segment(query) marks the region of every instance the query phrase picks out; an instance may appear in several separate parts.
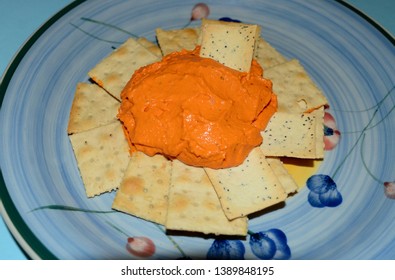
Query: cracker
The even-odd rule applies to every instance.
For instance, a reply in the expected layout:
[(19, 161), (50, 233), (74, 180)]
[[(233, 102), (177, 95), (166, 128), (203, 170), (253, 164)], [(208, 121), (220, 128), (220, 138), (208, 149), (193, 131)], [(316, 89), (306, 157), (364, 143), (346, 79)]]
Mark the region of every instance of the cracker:
[(118, 188), (121, 181), (129, 160), (129, 147), (124, 135), (123, 129), (121, 123), (117, 121), (112, 123), (79, 133), (73, 134), (69, 136), (76, 159), (82, 180), (84, 184), (87, 196), (92, 197)]
[(165, 224), (168, 204), (168, 194), (170, 182), (171, 170), (171, 162), (161, 155), (156, 155), (152, 157), (148, 156), (141, 152), (135, 152), (131, 155), (131, 159), (119, 189), (113, 202), (112, 208), (138, 217), (150, 221), (161, 224)]
[(274, 173), (277, 178), (278, 178), (286, 193), (289, 194), (295, 193), (298, 189), (298, 185), (297, 184), (286, 168), (284, 166), (282, 161), (278, 158), (266, 158), (267, 161)]
[(141, 67), (160, 60), (160, 57), (159, 57), (140, 44), (137, 40), (130, 38), (123, 44), (100, 62), (91, 70), (90, 70), (88, 74), (90, 78), (120, 101), (120, 95), (124, 87), (135, 71)]
[(171, 185), (169, 193), (169, 205), (166, 223), (166, 229), (196, 232), (200, 232), (205, 234), (226, 235), (238, 235), (245, 236), (247, 233), (247, 227), (248, 221), (246, 217), (235, 219), (231, 221), (226, 217), (213, 187), (203, 168), (192, 167), (184, 164), (177, 160), (173, 161)]
[(95, 84), (82, 83), (78, 83), (76, 89), (70, 113), (67, 132), (70, 134), (76, 133), (94, 128), (100, 126), (108, 124), (117, 120), (116, 117), (120, 103), (99, 86)]
[(223, 209), (228, 219), (232, 219), (245, 216), (286, 200), (287, 195), (280, 182), (273, 172), (259, 148), (255, 148), (250, 153), (244, 163), (236, 167), (221, 169), (215, 169), (205, 168), (206, 171), (215, 189), (221, 203)]
[(310, 114), (314, 116), (316, 120), (315, 141), (316, 142), (315, 151), (316, 155), (315, 158), (320, 159), (324, 158), (324, 146), (325, 148), (324, 141), (324, 113), (325, 115), (324, 107), (320, 107), (312, 112)]
[(260, 31), (260, 26), (242, 23), (227, 22), (203, 19), (202, 22), (202, 34), (200, 56), (213, 59), (221, 63), (226, 66), (242, 72), (249, 72), (255, 49), (256, 41), (259, 37)]
[[(310, 158), (312, 159), (317, 158), (316, 150), (317, 136), (316, 130), (317, 120), (313, 114), (288, 113), (282, 112), (276, 112), (271, 118), (266, 128), (261, 133), (263, 141), (260, 147), (263, 152), (266, 156), (277, 156), (275, 157), (283, 156), (301, 158)], [(322, 142), (323, 142), (323, 139), (318, 139)]]
[(262, 67), (263, 69), (267, 69), (276, 65), (281, 64), (287, 61), (286, 57), (285, 57), (272, 46), (267, 41), (260, 37), (257, 42), (257, 45), (255, 51), (254, 57)]
[(198, 44), (199, 36), (200, 32), (200, 28), (189, 28), (170, 30), (164, 30), (159, 27), (156, 31), (157, 40), (163, 55), (167, 55), (168, 54), (176, 51), (180, 51), (184, 49), (187, 50), (193, 50)]
[(298, 60), (292, 59), (293, 60), (272, 67), (264, 71), (264, 77), (270, 79), (273, 83), (273, 91), (278, 97), (278, 111), (282, 112), (299, 113), (310, 112), (329, 103), (322, 92), (311, 79), (308, 74)]
[(148, 50), (154, 54), (159, 57), (162, 57), (162, 53), (161, 50), (158, 45), (150, 41), (144, 37), (140, 37), (138, 38), (137, 39), (138, 44), (139, 43)]

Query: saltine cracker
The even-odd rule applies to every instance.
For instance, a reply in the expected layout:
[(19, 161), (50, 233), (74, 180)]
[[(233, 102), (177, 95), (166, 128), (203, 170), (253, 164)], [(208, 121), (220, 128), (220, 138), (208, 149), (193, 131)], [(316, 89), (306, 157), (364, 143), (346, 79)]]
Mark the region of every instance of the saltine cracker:
[(296, 59), (292, 59), (288, 61), (270, 68), (264, 71), (264, 77), (270, 79), (273, 83), (273, 90), (278, 98), (278, 112), (301, 113), (307, 113), (326, 105), (328, 102), (321, 90), (314, 82), (300, 62)]
[(208, 174), (209, 178), (213, 185), (221, 203), (223, 209), (228, 219), (232, 219), (246, 216), (281, 202), (287, 198), (287, 194), (283, 188), (280, 182), (267, 162), (264, 155), (259, 148), (254, 148), (250, 153), (245, 161), (241, 165), (234, 167), (222, 169), (215, 169), (205, 168), (206, 173)]
[(120, 184), (129, 161), (129, 146), (125, 138), (122, 126), (119, 120), (115, 122), (78, 133), (70, 135), (69, 136), (77, 162), (81, 177), (85, 187), (86, 193), (88, 197), (93, 197), (97, 195), (117, 189)]
[(264, 70), (275, 66), (279, 64), (281, 64), (287, 61), (287, 58), (277, 51), (274, 47), (261, 37), (257, 40), (257, 45), (256, 45), (254, 57), (260, 65)]
[(213, 59), (221, 63), (226, 66), (241, 72), (249, 72), (255, 51), (256, 42), (260, 35), (260, 28), (258, 25), (230, 22), (219, 21), (203, 19), (201, 29), (201, 43), (200, 56)]
[(166, 224), (166, 229), (196, 232), (201, 232), (205, 234), (226, 235), (238, 235), (245, 236), (247, 232), (248, 221), (247, 217), (238, 218), (231, 221), (225, 216), (219, 200), (215, 191), (208, 177), (203, 168), (198, 168), (186, 165), (175, 159), (173, 165), (171, 184), (169, 194), (169, 205)]
[(124, 87), (130, 79), (135, 71), (139, 68), (160, 60), (161, 58), (150, 51), (135, 39), (129, 38), (127, 41), (100, 62), (92, 69), (88, 73), (90, 78), (112, 95), (119, 100), (121, 99), (121, 93)]
[(117, 120), (116, 116), (120, 103), (99, 86), (95, 84), (85, 83), (78, 83), (76, 89), (70, 113), (67, 132), (70, 134), (81, 132), (100, 126), (108, 124)]
[(191, 51), (199, 44), (200, 28), (186, 28), (182, 29), (166, 30), (159, 28), (156, 30), (156, 34), (157, 40), (163, 55), (166, 55), (176, 51), (187, 50)]
[(276, 112), (271, 118), (267, 126), (261, 133), (263, 141), (260, 147), (265, 156), (275, 156), (279, 157), (283, 156), (299, 158), (308, 158), (313, 159), (318, 158), (322, 158), (322, 153), (316, 153), (317, 141), (323, 142), (322, 134), (317, 135), (317, 131), (316, 126), (322, 124), (316, 117), (314, 114), (308, 113), (304, 114), (296, 113)]
[(168, 200), (168, 195), (172, 165), (170, 161), (161, 155), (157, 155), (150, 157), (141, 152), (136, 151), (131, 155), (131, 159), (119, 188), (113, 201), (112, 208), (138, 217), (150, 221), (161, 224), (165, 224), (167, 214)]

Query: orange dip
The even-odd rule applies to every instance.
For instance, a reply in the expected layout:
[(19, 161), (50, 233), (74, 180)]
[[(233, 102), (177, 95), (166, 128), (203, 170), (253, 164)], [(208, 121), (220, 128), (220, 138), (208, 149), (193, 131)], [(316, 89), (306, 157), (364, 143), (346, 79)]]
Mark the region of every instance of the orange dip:
[(277, 108), (277, 97), (273, 94), (271, 81), (262, 78), (263, 71), (257, 62), (253, 61), (251, 69), (248, 73), (236, 71), (208, 58), (199, 57), (199, 47), (192, 51), (183, 51), (170, 54), (166, 56), (159, 62), (143, 67), (136, 71), (124, 89), (121, 95), (122, 101), (118, 116), (124, 126), (125, 133), (132, 151), (141, 151), (151, 156), (160, 153), (171, 159), (176, 158), (188, 165), (215, 168), (227, 168), (241, 164), (253, 148), (261, 144), (262, 140), (260, 131), (265, 128), (269, 120)]

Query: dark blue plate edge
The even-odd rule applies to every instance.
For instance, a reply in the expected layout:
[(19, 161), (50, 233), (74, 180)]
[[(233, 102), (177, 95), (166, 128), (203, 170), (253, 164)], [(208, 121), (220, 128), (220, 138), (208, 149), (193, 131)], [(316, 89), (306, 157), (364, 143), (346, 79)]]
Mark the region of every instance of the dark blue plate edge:
[[(15, 228), (23, 239), (28, 243), (30, 248), (40, 259), (53, 260), (58, 258), (53, 253), (49, 251), (41, 241), (32, 232), (19, 213), (11, 198), (5, 185), (4, 177), (0, 169), (0, 198), (5, 211), (9, 218), (11, 225), (4, 219), (9, 228)], [(76, 0), (59, 11), (48, 20), (35, 32), (32, 35), (20, 49), (6, 70), (1, 81), (0, 88), (1, 105), (3, 105), (3, 101), (9, 84), (14, 74), (20, 63), (30, 49), (46, 30), (50, 27), (61, 17), (87, 0)], [(24, 254), (30, 258), (34, 258), (29, 254), (27, 249), (22, 247)], [(17, 241), (17, 236), (14, 236)], [(2, 137), (6, 137), (3, 134)]]
[(376, 29), (384, 36), (394, 45), (395, 45), (395, 37), (392, 35), (384, 28), (378, 23), (370, 17), (360, 10), (349, 3), (348, 3), (343, 0), (335, 0), (333, 1), (337, 2), (355, 13), (366, 21)]

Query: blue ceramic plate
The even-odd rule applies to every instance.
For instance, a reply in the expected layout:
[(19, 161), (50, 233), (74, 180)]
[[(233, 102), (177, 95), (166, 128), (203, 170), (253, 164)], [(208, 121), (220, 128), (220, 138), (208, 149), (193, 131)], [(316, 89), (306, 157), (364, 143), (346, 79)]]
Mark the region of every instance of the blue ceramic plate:
[(247, 238), (243, 240), (229, 240), (198, 236), (166, 235), (162, 227), (125, 214), (111, 211), (114, 192), (90, 199), (86, 197), (66, 130), (76, 83), (88, 80), (87, 72), (129, 36), (128, 32), (155, 41), (155, 28), (161, 27), (165, 29), (180, 28), (188, 24), (195, 1), (107, 1), (94, 1), (76, 1), (56, 15), (37, 31), (20, 51), (4, 76), (1, 85), (2, 105), (0, 123), (0, 156), (2, 175), (0, 190), (4, 217), (19, 242), (32, 258), (85, 259), (127, 259), (132, 258), (169, 259), (183, 258), (202, 259), (208, 258), (315, 259), (395, 259), (395, 174), (394, 169), (395, 147), (394, 143), (395, 129), (395, 54), (394, 39), (369, 20), (341, 2), (333, 1), (206, 1), (210, 11), (209, 18), (217, 19), (224, 17), (261, 24), (263, 37), (288, 58), (298, 58), (315, 82), (322, 88), (330, 104), (326, 117), (325, 138), (327, 143), (325, 159), (300, 193), (289, 199), (284, 207), (258, 216), (251, 220)]

